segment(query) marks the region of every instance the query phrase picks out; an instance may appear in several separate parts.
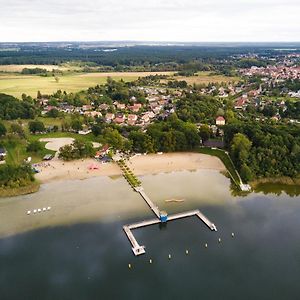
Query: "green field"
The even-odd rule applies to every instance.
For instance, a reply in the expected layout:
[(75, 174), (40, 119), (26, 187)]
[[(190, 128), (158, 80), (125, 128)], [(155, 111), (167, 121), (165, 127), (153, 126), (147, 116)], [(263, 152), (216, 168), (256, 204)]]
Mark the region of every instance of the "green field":
[(132, 81), (145, 76), (157, 74), (172, 74), (169, 72), (123, 72), (125, 73), (117, 72), (111, 73), (75, 73), (59, 76), (59, 81), (57, 82), (54, 77), (46, 77), (4, 73), (0, 74), (0, 93), (5, 93), (20, 98), (23, 93), (35, 97), (38, 90), (43, 94), (50, 94), (60, 89), (60, 90), (70, 92), (77, 92), (97, 85), (106, 83), (108, 76), (116, 80)]

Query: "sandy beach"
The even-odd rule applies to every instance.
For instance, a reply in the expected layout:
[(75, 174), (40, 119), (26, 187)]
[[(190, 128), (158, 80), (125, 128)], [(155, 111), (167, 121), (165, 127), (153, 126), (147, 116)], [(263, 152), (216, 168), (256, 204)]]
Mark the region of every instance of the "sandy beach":
[[(221, 161), (217, 157), (196, 153), (168, 153), (159, 155), (157, 154), (142, 155), (133, 157), (129, 160), (128, 164), (137, 175), (155, 174), (160, 173), (188, 170), (211, 169), (213, 170), (224, 171), (225, 167)], [(103, 164), (91, 159), (80, 160), (69, 162), (64, 162), (56, 158), (55, 157), (52, 161), (44, 163), (39, 167), (40, 173), (36, 174), (36, 178), (42, 183), (46, 183), (59, 180), (87, 179), (88, 178), (100, 176), (116, 176), (121, 175), (121, 171), (115, 163), (109, 163)], [(99, 168), (91, 170), (88, 168), (92, 165)]]

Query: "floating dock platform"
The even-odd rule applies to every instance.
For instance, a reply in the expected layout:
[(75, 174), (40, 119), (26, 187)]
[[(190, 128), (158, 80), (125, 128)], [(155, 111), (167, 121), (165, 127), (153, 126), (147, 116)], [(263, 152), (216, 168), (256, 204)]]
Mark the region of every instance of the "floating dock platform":
[[(137, 256), (145, 253), (145, 246), (141, 245), (139, 245), (132, 232), (132, 230), (152, 225), (161, 223), (161, 220), (157, 218), (158, 219), (152, 219), (139, 222), (128, 225), (123, 226), (123, 229), (127, 236), (132, 246), (132, 250), (135, 256)], [(209, 229), (213, 231), (217, 231), (217, 229), (214, 223), (213, 223), (205, 216), (198, 210), (192, 210), (194, 211), (190, 211), (176, 214), (168, 216), (168, 221), (171, 221), (179, 219), (184, 218), (195, 216), (199, 218)]]

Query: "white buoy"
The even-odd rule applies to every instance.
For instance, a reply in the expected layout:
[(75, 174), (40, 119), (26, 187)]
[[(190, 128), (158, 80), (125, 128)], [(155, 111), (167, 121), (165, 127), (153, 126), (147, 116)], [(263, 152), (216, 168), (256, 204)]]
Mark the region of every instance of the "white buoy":
[(37, 210), (35, 209), (32, 211), (35, 213), (37, 213)]
[(31, 213), (31, 211), (29, 209), (27, 212), (27, 215), (30, 215)]
[(189, 251), (187, 250), (185, 252), (187, 256), (189, 253)]
[(218, 242), (221, 243), (221, 238), (220, 239), (219, 237)]
[(36, 210), (39, 212), (41, 212), (41, 209)]
[(152, 264), (152, 259), (151, 260), (150, 258), (149, 263)]
[(47, 210), (50, 210), (51, 208), (52, 207), (47, 207)]
[(205, 248), (209, 247), (208, 246), (207, 242), (206, 244), (205, 242)]
[(131, 268), (131, 264), (128, 264), (128, 268), (130, 269)]
[(170, 255), (169, 253), (168, 258), (171, 259), (171, 254)]
[(43, 211), (46, 211), (46, 208), (44, 206)]
[(231, 235), (233, 238), (235, 234), (232, 232)]

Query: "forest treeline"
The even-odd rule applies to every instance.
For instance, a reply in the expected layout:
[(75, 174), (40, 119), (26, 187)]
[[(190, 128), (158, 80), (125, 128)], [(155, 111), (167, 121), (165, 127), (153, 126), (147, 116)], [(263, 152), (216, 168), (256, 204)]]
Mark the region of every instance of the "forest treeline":
[(285, 176), (295, 178), (300, 175), (300, 128), (297, 126), (276, 126), (254, 123), (239, 123), (225, 126), (225, 143), (235, 164), (243, 179), (247, 181), (262, 178), (273, 178)]

